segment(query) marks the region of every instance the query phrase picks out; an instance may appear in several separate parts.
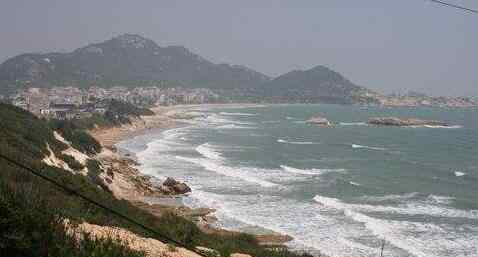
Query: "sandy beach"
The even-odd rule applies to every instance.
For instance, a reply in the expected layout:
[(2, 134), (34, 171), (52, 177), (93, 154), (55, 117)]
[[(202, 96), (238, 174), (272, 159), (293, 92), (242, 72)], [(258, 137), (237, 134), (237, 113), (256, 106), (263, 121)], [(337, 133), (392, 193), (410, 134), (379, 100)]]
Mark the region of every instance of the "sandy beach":
[(131, 124), (124, 125), (120, 127), (103, 128), (91, 129), (90, 134), (98, 140), (104, 147), (114, 148), (114, 145), (119, 142), (126, 139), (145, 134), (154, 129), (168, 129), (176, 127), (180, 124), (175, 117), (197, 108), (222, 108), (227, 107), (234, 108), (261, 107), (264, 105), (254, 104), (205, 104), (201, 105), (188, 105), (160, 106), (152, 108), (150, 109), (156, 114), (152, 116), (143, 116), (139, 119), (135, 119)]
[[(231, 107), (238, 108), (243, 107), (260, 106), (248, 104), (244, 105), (236, 104), (210, 104), (208, 105), (184, 105), (161, 107), (157, 107), (150, 109), (156, 114), (152, 116), (143, 116), (134, 120), (129, 124), (120, 127), (102, 128), (97, 128), (90, 131), (90, 134), (95, 138), (104, 146), (104, 150), (98, 155), (98, 158), (106, 169), (114, 173), (114, 178), (109, 185), (110, 190), (119, 198), (127, 200), (139, 207), (157, 216), (161, 216), (166, 211), (171, 211), (179, 215), (196, 222), (199, 228), (206, 233), (226, 235), (231, 235), (239, 233), (218, 228), (212, 225), (216, 220), (213, 214), (215, 210), (206, 208), (192, 209), (181, 204), (177, 205), (166, 204), (170, 199), (176, 197), (175, 194), (165, 194), (164, 190), (151, 182), (151, 177), (141, 174), (140, 170), (135, 167), (139, 164), (134, 160), (134, 156), (125, 156), (120, 154), (115, 145), (122, 140), (128, 139), (154, 131), (169, 129), (174, 128), (183, 124), (175, 118), (185, 118), (187, 112), (199, 108), (208, 108)], [(256, 238), (260, 243), (278, 247), (283, 247), (283, 243), (293, 240), (290, 236), (272, 233), (271, 234), (257, 235)], [(155, 198), (159, 203), (152, 204), (148, 199)]]
[(134, 137), (139, 135), (144, 134), (153, 129), (165, 129), (172, 128), (177, 125), (176, 121), (170, 117), (175, 113), (185, 109), (185, 106), (177, 107), (156, 107), (152, 109), (156, 114), (152, 116), (143, 116), (139, 119), (134, 119), (131, 124), (127, 124), (120, 127), (98, 128), (90, 131), (90, 134), (98, 140), (105, 147), (113, 148), (115, 144), (125, 139)]

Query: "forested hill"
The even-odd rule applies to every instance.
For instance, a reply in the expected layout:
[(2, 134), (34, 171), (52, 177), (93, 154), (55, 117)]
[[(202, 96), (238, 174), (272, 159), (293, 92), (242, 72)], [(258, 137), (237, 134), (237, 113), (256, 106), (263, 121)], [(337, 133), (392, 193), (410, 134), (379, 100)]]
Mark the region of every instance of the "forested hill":
[(324, 66), (317, 66), (309, 70), (300, 70), (292, 71), (273, 79), (261, 73), (240, 65), (218, 64), (213, 63), (181, 46), (161, 47), (151, 40), (137, 35), (125, 34), (97, 44), (92, 44), (69, 53), (25, 54), (11, 58), (0, 65), (0, 89), (4, 92), (14, 93), (18, 88), (33, 87), (73, 86), (83, 88), (93, 86), (108, 87), (119, 85), (130, 87), (137, 87), (143, 85), (161, 85), (167, 87), (202, 88), (208, 88), (230, 97), (234, 101), (303, 102), (355, 103), (364, 101), (364, 96), (368, 93), (377, 94), (365, 88), (358, 86), (340, 74)]
[(341, 74), (324, 66), (320, 65), (307, 70), (295, 70), (282, 75), (272, 80), (267, 82), (257, 89), (257, 95), (263, 99), (270, 102), (293, 103), (336, 103), (345, 104), (367, 102), (374, 101), (366, 95), (376, 95), (378, 94), (366, 88), (356, 85)]
[(181, 46), (175, 46), (161, 47), (151, 40), (138, 35), (130, 34), (124, 34), (106, 41), (81, 48), (69, 53), (25, 54), (11, 58), (0, 65), (0, 83), (4, 86), (27, 82), (34, 85), (45, 87), (55, 85), (72, 84), (80, 86), (86, 86), (92, 83), (107, 86), (119, 83), (135, 85), (139, 81), (167, 81), (176, 82), (187, 87), (226, 88), (236, 88), (253, 87), (268, 81), (270, 77), (241, 65), (217, 64), (213, 63)]

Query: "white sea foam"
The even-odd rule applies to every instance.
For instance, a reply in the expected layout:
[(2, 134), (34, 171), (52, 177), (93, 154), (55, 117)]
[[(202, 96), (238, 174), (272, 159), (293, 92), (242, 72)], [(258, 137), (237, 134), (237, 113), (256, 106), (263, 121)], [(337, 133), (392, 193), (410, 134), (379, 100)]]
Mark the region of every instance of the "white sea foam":
[(209, 115), (205, 118), (200, 118), (196, 119), (199, 121), (203, 121), (209, 124), (214, 125), (234, 124), (237, 125), (251, 125), (254, 123), (241, 121), (230, 119), (227, 117), (217, 114), (212, 114), (210, 115)]
[(224, 160), (224, 158), (222, 157), (220, 152), (219, 152), (215, 149), (208, 143), (204, 143), (206, 144), (199, 145), (196, 149), (196, 151), (205, 157), (210, 159), (217, 160)]
[(247, 126), (242, 126), (234, 124), (229, 124), (225, 125), (217, 126), (216, 129), (256, 129), (255, 127)]
[[(283, 183), (276, 177), (281, 176), (288, 181), (296, 177), (309, 180), (309, 176), (297, 176), (298, 172), (313, 173), (314, 169), (302, 170), (290, 167), (297, 172), (287, 172), (284, 168), (271, 170), (245, 167), (233, 167), (227, 165), (220, 152), (222, 148), (211, 143), (203, 145), (203, 149), (196, 145), (192, 146), (181, 141), (182, 133), (192, 142), (196, 138), (203, 138), (191, 134), (192, 130), (181, 130), (168, 133), (168, 139), (155, 140), (148, 148), (148, 154), (151, 170), (158, 172), (158, 167), (166, 163), (175, 169), (159, 172), (181, 178), (191, 176), (187, 183), (194, 186), (192, 196), (200, 198), (205, 205), (217, 209), (217, 217), (221, 220), (226, 216), (230, 219), (236, 219), (245, 224), (260, 226), (295, 237), (291, 244), (299, 244), (320, 249), (325, 254), (332, 257), (355, 256), (378, 256), (377, 243), (381, 237), (387, 240), (385, 256), (430, 256), (439, 257), (450, 256), (469, 257), (478, 252), (478, 229), (470, 231), (466, 228), (457, 233), (457, 227), (445, 228), (432, 224), (413, 222), (388, 220), (374, 217), (386, 217), (378, 213), (433, 216), (444, 217), (446, 222), (450, 217), (477, 219), (478, 213), (442, 207), (453, 200), (445, 196), (421, 195), (385, 195), (377, 203), (369, 204), (346, 203), (336, 199), (331, 204), (342, 204), (343, 209), (309, 201), (295, 200), (277, 196), (261, 195), (256, 192), (276, 192), (280, 185), (274, 183)], [(188, 148), (187, 154), (195, 154), (195, 150), (202, 155), (200, 158), (175, 157), (181, 147)], [(234, 124), (238, 126), (243, 126), (234, 121), (218, 123), (206, 122), (201, 123), (205, 129), (213, 126)], [(391, 206), (383, 206), (386, 198), (398, 200)], [(396, 247), (405, 249), (410, 253), (396, 254)], [(198, 168), (199, 166), (217, 173), (222, 175), (211, 176), (210, 172)], [(157, 153), (158, 149), (165, 149), (170, 148), (167, 154)], [(197, 193), (211, 189), (215, 194), (208, 192), (198, 197)], [(207, 153), (207, 150), (215, 151), (217, 155)], [(200, 162), (211, 163), (204, 166)], [(268, 182), (278, 187), (269, 186)], [(190, 160), (177, 161), (182, 158)], [(231, 185), (236, 189), (230, 191)], [(225, 190), (231, 194), (224, 194)]]
[[(260, 226), (281, 233), (291, 235), (295, 240), (287, 244), (294, 249), (301, 249), (305, 246), (319, 249), (328, 256), (377, 256), (381, 239), (385, 239), (387, 243), (384, 256), (411, 256), (424, 257), (435, 256), (439, 257), (452, 256), (469, 257), (472, 252), (477, 250), (478, 237), (472, 235), (477, 228), (471, 228), (468, 234), (450, 233), (450, 228), (428, 223), (388, 220), (384, 220), (372, 217), (354, 210), (310, 204), (268, 195), (224, 195), (198, 190), (194, 190), (191, 197), (196, 198), (206, 206), (217, 209), (216, 216), (220, 219), (220, 224), (230, 229), (238, 229), (248, 226)], [(331, 216), (330, 209), (341, 210), (335, 213), (340, 216)], [(334, 205), (338, 202), (332, 200), (326, 204)], [(229, 222), (235, 219), (239, 224)]]
[(427, 198), (432, 202), (440, 204), (449, 204), (455, 199), (454, 197), (444, 196), (433, 195), (429, 195)]
[(221, 115), (232, 116), (257, 116), (257, 114), (253, 113), (248, 113), (232, 112), (220, 112)]
[(319, 175), (328, 172), (345, 172), (345, 170), (343, 169), (299, 169), (292, 167), (283, 165), (279, 166), (285, 171), (291, 173), (306, 175)]
[(439, 225), (428, 223), (388, 220), (384, 220), (368, 216), (354, 211), (347, 210), (343, 213), (348, 217), (363, 224), (366, 228), (379, 237), (383, 238), (391, 244), (405, 250), (413, 256), (421, 257), (438, 256), (443, 257), (447, 256), (468, 257), (475, 256), (478, 251), (478, 238), (475, 234), (477, 227), (471, 228), (469, 233), (464, 234), (453, 232), (454, 225), (439, 224)]
[(389, 206), (345, 203), (335, 198), (324, 197), (318, 195), (314, 197), (314, 201), (325, 206), (343, 210), (351, 210), (369, 213), (379, 212), (380, 213), (385, 213), (409, 215), (420, 215), (438, 217), (455, 218), (478, 219), (478, 210), (466, 210), (452, 209), (429, 204), (430, 203), (416, 202), (416, 201), (396, 206)]
[(317, 142), (300, 141), (290, 141), (282, 139), (278, 139), (277, 142), (287, 144), (305, 145), (310, 145), (321, 144)]
[(384, 239), (395, 246), (405, 250), (410, 253), (414, 256), (421, 257), (429, 257), (431, 252), (425, 251), (423, 249), (422, 243), (417, 245), (417, 241), (410, 237), (402, 236), (409, 231), (404, 231), (403, 227), (418, 226), (426, 226), (425, 224), (421, 224), (417, 223), (415, 224), (408, 222), (388, 222), (379, 219), (373, 218), (363, 214), (348, 210), (344, 210), (344, 214), (353, 220), (363, 223), (365, 227), (369, 230), (374, 234)]
[(464, 127), (461, 125), (446, 126), (432, 125), (418, 125), (414, 126), (406, 126), (402, 128), (422, 129), (456, 129), (460, 129)]
[(297, 174), (312, 175), (318, 175), (322, 172), (319, 170), (315, 169), (311, 169), (307, 170), (299, 169), (283, 165), (280, 166), (284, 171)]
[(185, 135), (185, 134), (184, 130), (188, 128), (186, 127), (182, 128), (179, 128), (167, 130), (162, 133), (162, 139), (171, 140), (173, 140), (177, 138)]
[(455, 171), (454, 173), (456, 177), (461, 177), (466, 175), (466, 173), (461, 171)]
[[(341, 220), (323, 214), (321, 208), (313, 204), (304, 202), (300, 202), (275, 196), (265, 195), (220, 195), (199, 190), (193, 190), (192, 197), (197, 199), (205, 204), (205, 206), (210, 206), (218, 210), (214, 215), (219, 218), (220, 222), (225, 228), (234, 229), (239, 229), (246, 226), (258, 226), (275, 231), (279, 233), (290, 235), (295, 239), (287, 245), (293, 249), (308, 249), (313, 248), (317, 249), (331, 257), (346, 256), (354, 256), (358, 254), (361, 256), (375, 256), (377, 249), (354, 240), (366, 237), (370, 237), (370, 232), (365, 231), (360, 224), (346, 224)], [(237, 220), (240, 224), (231, 223), (226, 221), (232, 219)], [(225, 219), (226, 223), (221, 222)]]
[(362, 145), (356, 144), (352, 144), (352, 148), (357, 149), (365, 149), (372, 150), (383, 151), (387, 150), (386, 148), (378, 147), (373, 147)]
[(203, 167), (207, 170), (212, 171), (225, 176), (237, 178), (248, 182), (257, 184), (263, 187), (270, 187), (279, 186), (276, 184), (256, 177), (252, 171), (256, 168), (240, 167), (232, 167), (224, 165), (213, 160), (206, 159), (202, 158), (191, 158), (179, 156), (176, 156), (177, 159), (185, 161), (196, 164)]
[(225, 118), (225, 117), (215, 114), (211, 114), (213, 115), (208, 115), (205, 120), (208, 122), (213, 123), (219, 124), (224, 123), (234, 123), (234, 121)]
[(429, 125), (424, 125), (423, 127), (427, 128), (431, 128), (446, 129), (459, 129), (464, 127), (460, 125), (449, 126), (445, 126)]
[[(184, 136), (191, 127), (180, 127), (182, 128), (177, 128), (164, 131), (161, 133), (161, 137), (153, 140), (146, 144), (146, 149), (138, 152), (136, 154), (139, 159), (152, 159), (156, 158), (157, 154), (161, 152), (165, 152), (169, 151), (173, 149), (179, 150), (180, 149), (189, 149), (191, 146), (186, 143), (182, 140), (180, 138)], [(147, 160), (140, 160), (142, 163)]]
[(393, 194), (381, 196), (365, 196), (359, 197), (359, 200), (363, 201), (372, 202), (378, 202), (389, 201), (400, 202), (407, 201), (412, 198), (414, 198), (419, 194), (416, 192), (410, 192), (412, 193), (400, 194)]
[[(478, 242), (478, 237), (468, 237), (461, 234), (451, 233), (449, 228), (445, 229), (437, 225), (426, 223), (378, 219), (367, 215), (361, 212), (368, 211), (373, 213), (373, 209), (380, 209), (377, 211), (390, 210), (395, 210), (391, 207), (371, 206), (342, 203), (339, 199), (317, 196), (313, 199), (325, 207), (343, 211), (343, 214), (353, 220), (361, 223), (370, 231), (377, 236), (386, 240), (391, 244), (405, 250), (414, 256), (424, 257), (427, 256), (449, 256), (450, 252), (455, 252), (455, 256), (473, 256), (466, 254), (463, 250), (459, 255), (456, 251), (464, 249), (478, 249), (474, 243)], [(434, 213), (436, 209), (428, 209), (428, 206), (421, 209), (423, 215), (428, 211)], [(456, 244), (459, 241), (464, 244)]]

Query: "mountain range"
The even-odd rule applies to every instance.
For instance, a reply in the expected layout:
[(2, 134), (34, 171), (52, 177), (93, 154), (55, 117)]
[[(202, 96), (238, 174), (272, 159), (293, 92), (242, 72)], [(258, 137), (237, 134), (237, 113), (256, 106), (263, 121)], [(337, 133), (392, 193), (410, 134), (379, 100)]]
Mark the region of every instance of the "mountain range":
[(364, 88), (357, 86), (338, 73), (323, 66), (318, 66), (306, 71), (292, 71), (276, 78), (272, 78), (257, 71), (240, 65), (216, 64), (196, 54), (181, 46), (173, 46), (161, 47), (153, 41), (138, 35), (130, 34), (124, 34), (100, 43), (91, 44), (68, 53), (24, 54), (9, 59), (0, 65), (0, 87), (8, 91), (14, 90), (20, 86), (43, 87), (70, 85), (81, 87), (85, 87), (93, 84), (107, 87), (117, 84), (136, 86), (138, 81), (167, 81), (191, 88), (207, 88), (224, 91), (246, 91), (258, 97), (287, 101), (288, 97), (296, 101), (317, 101), (328, 99), (334, 102), (350, 102), (358, 92), (372, 92)]

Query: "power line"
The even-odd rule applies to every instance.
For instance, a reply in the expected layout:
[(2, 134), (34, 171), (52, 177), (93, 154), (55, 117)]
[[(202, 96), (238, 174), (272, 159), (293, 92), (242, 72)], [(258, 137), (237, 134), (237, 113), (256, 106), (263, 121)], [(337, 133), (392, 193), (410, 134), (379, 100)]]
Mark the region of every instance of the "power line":
[(436, 0), (428, 0), (430, 1), (444, 6), (451, 7), (457, 9), (475, 14), (478, 14), (478, 10), (469, 8), (462, 6), (454, 4), (449, 3), (447, 2)]
[(0, 158), (1, 158), (23, 169), (28, 171), (34, 175), (53, 184), (58, 187), (64, 190), (68, 193), (75, 195), (84, 200), (121, 218), (145, 230), (154, 234), (163, 240), (168, 241), (191, 251), (201, 256), (208, 257), (195, 249), (189, 247), (184, 244), (161, 233), (131, 218), (96, 201), (88, 197), (83, 195), (77, 191), (62, 184), (53, 179), (50, 178), (33, 169), (22, 164), (0, 153)]

